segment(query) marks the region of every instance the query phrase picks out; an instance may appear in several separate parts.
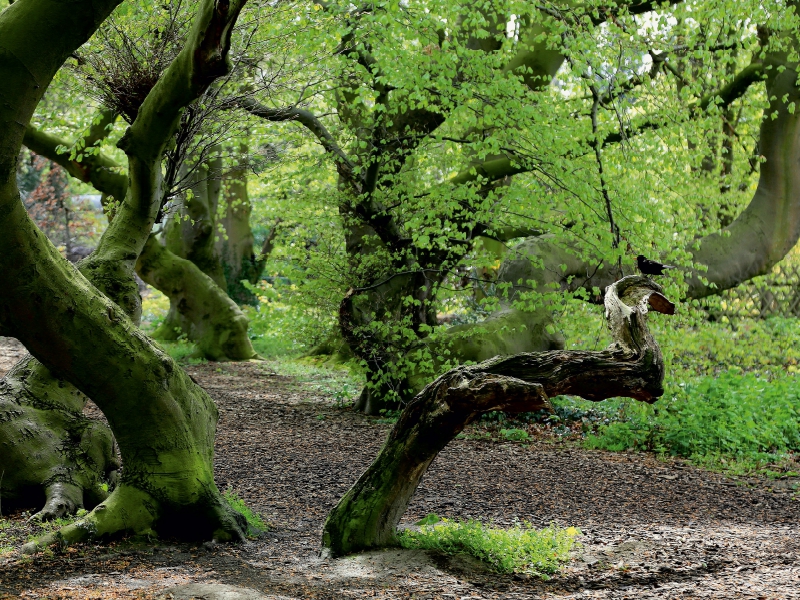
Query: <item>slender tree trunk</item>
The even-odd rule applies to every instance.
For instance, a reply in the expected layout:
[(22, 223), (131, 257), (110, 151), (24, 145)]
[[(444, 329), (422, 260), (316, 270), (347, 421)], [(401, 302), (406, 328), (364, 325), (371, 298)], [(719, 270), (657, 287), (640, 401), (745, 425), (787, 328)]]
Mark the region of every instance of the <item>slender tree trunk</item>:
[(549, 397), (565, 394), (577, 395), (595, 402), (620, 395), (651, 403), (663, 394), (664, 365), (659, 347), (648, 331), (646, 321), (648, 307), (669, 314), (674, 314), (674, 306), (662, 294), (658, 285), (643, 276), (629, 276), (608, 287), (605, 296), (606, 312), (613, 343), (602, 352), (560, 351), (520, 354), (492, 359), (473, 366), (456, 368), (443, 375), (429, 385), (405, 408), (376, 459), (327, 517), (323, 532), (323, 547), (335, 556), (393, 544), (397, 526), (427, 468), (440, 451), (468, 424), (487, 411), (525, 412), (550, 408)]
[(275, 229), (271, 232), (258, 254), (255, 249), (255, 241), (250, 225), (252, 206), (247, 187), (248, 179), (248, 171), (246, 162), (248, 149), (243, 143), (239, 148), (239, 163), (227, 171), (224, 183), (223, 195), (224, 201), (224, 213), (220, 221), (225, 234), (221, 235), (217, 244), (223, 258), (228, 295), (240, 304), (257, 304), (256, 296), (241, 282), (257, 283), (263, 272), (266, 262), (266, 258), (271, 250)]
[(179, 209), (167, 221), (164, 237), (166, 248), (179, 257), (189, 260), (213, 280), (216, 285), (225, 290), (227, 286), (220, 256), (215, 245), (215, 238), (218, 234), (216, 230), (216, 216), (221, 184), (222, 161), (218, 154), (205, 164), (196, 166), (191, 176), (192, 184), (182, 198)]

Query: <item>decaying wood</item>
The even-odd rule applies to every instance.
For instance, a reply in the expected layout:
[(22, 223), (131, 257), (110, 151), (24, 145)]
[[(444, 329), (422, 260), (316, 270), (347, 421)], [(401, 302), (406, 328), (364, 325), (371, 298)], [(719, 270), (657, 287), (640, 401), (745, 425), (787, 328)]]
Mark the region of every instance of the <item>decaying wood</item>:
[(621, 396), (652, 402), (663, 394), (664, 365), (660, 349), (648, 330), (646, 322), (648, 309), (674, 315), (674, 306), (663, 294), (659, 285), (644, 276), (628, 276), (608, 287), (605, 296), (606, 317), (614, 342), (603, 351), (555, 351), (519, 354), (491, 359), (475, 365), (453, 369), (433, 381), (407, 405), (377, 458), (328, 516), (323, 533), (323, 547), (334, 556), (391, 544), (395, 538), (396, 527), (423, 475), (434, 458), (464, 427), (482, 414), (491, 411), (524, 412), (550, 408), (549, 398), (558, 395), (574, 395), (595, 401)]

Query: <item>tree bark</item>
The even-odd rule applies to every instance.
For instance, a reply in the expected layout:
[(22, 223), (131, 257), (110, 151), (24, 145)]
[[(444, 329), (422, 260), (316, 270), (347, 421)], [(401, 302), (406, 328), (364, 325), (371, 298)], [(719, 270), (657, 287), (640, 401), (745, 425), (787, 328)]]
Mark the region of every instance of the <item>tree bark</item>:
[[(112, 494), (83, 519), (25, 546), (29, 552), (55, 541), (69, 543), (123, 532), (174, 534), (193, 538), (242, 539), (245, 525), (220, 494), (213, 481), (213, 443), (217, 411), (212, 401), (170, 357), (141, 334), (122, 308), (103, 295), (60, 255), (29, 219), (21, 202), (13, 173), (26, 126), (43, 91), (65, 59), (89, 36), (116, 4), (78, 0), (66, 4), (40, 0), (25, 0), (0, 13), (0, 80), (5, 81), (0, 104), (0, 262), (7, 283), (0, 295), (0, 323), (57, 377), (63, 377), (96, 402), (107, 418), (117, 440), (125, 467), (122, 481)], [(132, 276), (133, 268), (160, 206), (160, 164), (163, 151), (178, 124), (181, 111), (217, 77), (226, 72), (231, 30), (244, 2), (229, 4), (207, 0), (200, 5), (185, 46), (153, 88), (121, 143), (129, 157), (130, 181), (127, 194), (95, 252), (92, 274)]]
[(620, 395), (651, 403), (663, 394), (664, 365), (660, 349), (648, 331), (646, 320), (648, 308), (668, 314), (674, 314), (674, 305), (662, 295), (660, 286), (643, 276), (629, 276), (608, 287), (605, 294), (606, 315), (614, 343), (602, 351), (554, 351), (498, 357), (473, 366), (455, 368), (430, 384), (405, 408), (376, 459), (328, 516), (323, 531), (323, 547), (335, 556), (393, 544), (396, 528), (428, 466), (445, 445), (481, 414), (491, 411), (523, 412), (550, 408), (549, 397), (566, 394), (576, 395), (596, 402)]
[(164, 239), (166, 247), (174, 254), (190, 261), (213, 280), (216, 285), (225, 290), (227, 286), (220, 255), (215, 245), (216, 230), (216, 216), (221, 188), (222, 160), (217, 152), (206, 164), (196, 166), (191, 176), (192, 184), (182, 198), (179, 209), (169, 219), (165, 227)]
[(217, 246), (221, 255), (226, 278), (228, 295), (240, 304), (256, 304), (257, 300), (254, 294), (243, 285), (242, 280), (255, 284), (263, 272), (265, 261), (261, 256), (257, 256), (254, 250), (255, 241), (250, 225), (252, 207), (247, 188), (247, 146), (243, 144), (238, 149), (239, 163), (228, 170), (225, 177), (223, 193), (224, 205), (224, 214), (221, 220), (225, 235), (220, 237)]
[[(234, 361), (260, 358), (252, 346), (247, 333), (248, 321), (235, 302), (224, 293), (209, 277), (190, 262), (172, 253), (159, 243), (152, 235), (148, 240), (138, 263), (137, 270), (142, 279), (169, 297), (171, 303), (185, 321), (180, 324), (187, 329), (188, 336), (197, 344), (197, 355), (214, 361)], [(168, 330), (175, 326), (166, 320), (161, 332), (157, 331), (154, 337), (167, 337), (172, 333)]]
[(114, 489), (120, 464), (115, 453), (115, 444), (110, 429), (102, 423), (85, 418), (82, 413), (86, 397), (69, 383), (52, 376), (43, 365), (28, 354), (0, 382), (0, 470), (3, 474), (1, 491), (3, 506), (43, 507), (33, 518), (48, 519), (72, 514), (79, 508), (93, 508), (107, 497), (109, 488)]

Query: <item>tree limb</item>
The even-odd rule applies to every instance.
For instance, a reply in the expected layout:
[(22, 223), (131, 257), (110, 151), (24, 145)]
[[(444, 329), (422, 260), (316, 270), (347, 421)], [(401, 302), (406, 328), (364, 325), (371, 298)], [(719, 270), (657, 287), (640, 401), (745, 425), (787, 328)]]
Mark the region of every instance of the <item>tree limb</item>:
[[(58, 148), (72, 146), (68, 141), (55, 135), (40, 130), (29, 124), (24, 133), (23, 144), (32, 151), (63, 167), (71, 176), (85, 183), (89, 183), (99, 191), (121, 202), (125, 199), (128, 186), (128, 176), (122, 172), (122, 167), (108, 155), (102, 152), (85, 153), (80, 161), (70, 158), (70, 154), (59, 152)], [(87, 148), (93, 146), (109, 132), (104, 126), (111, 121), (105, 116), (96, 124), (83, 139)], [(110, 111), (104, 111), (107, 116)]]
[(333, 137), (324, 125), (311, 111), (294, 106), (282, 108), (271, 108), (263, 105), (250, 98), (245, 98), (236, 102), (239, 106), (251, 114), (271, 122), (295, 121), (306, 127), (317, 139), (325, 151), (333, 156), (336, 163), (338, 172), (354, 187), (356, 193), (360, 194), (364, 179), (355, 175), (355, 165), (338, 145)]

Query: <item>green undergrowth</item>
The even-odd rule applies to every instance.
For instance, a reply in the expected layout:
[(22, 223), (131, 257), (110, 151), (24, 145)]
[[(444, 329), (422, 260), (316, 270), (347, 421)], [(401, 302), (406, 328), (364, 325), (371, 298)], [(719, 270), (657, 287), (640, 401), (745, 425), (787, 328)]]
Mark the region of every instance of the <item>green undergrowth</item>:
[(302, 358), (281, 357), (265, 360), (265, 366), (273, 370), (279, 375), (291, 377), (296, 385), (311, 396), (322, 397), (330, 400), (335, 408), (350, 408), (364, 385), (364, 376), (355, 368), (348, 364), (340, 365), (318, 365), (313, 362)]
[(268, 358), (298, 356), (318, 343), (322, 334), (328, 331), (334, 322), (332, 315), (316, 306), (311, 306), (296, 302), (298, 291), (297, 287), (284, 277), (274, 276), (258, 282), (256, 286), (245, 284), (256, 296), (258, 302), (256, 306), (241, 307), (249, 320), (249, 335), (255, 349), (260, 355)]
[(158, 345), (162, 347), (176, 362), (183, 364), (199, 364), (207, 362), (207, 359), (197, 357), (197, 347), (194, 343), (184, 339), (180, 339), (175, 341), (157, 340)]
[(730, 370), (715, 377), (707, 376), (669, 385), (665, 396), (652, 406), (631, 402), (619, 403), (620, 411), (616, 420), (592, 429), (585, 441), (587, 447), (618, 451), (630, 449), (645, 450), (689, 459), (696, 464), (741, 474), (759, 471), (771, 471), (788, 475), (797, 475), (800, 468), (795, 459), (800, 447), (800, 380), (790, 375), (782, 375), (769, 379), (752, 373)]
[[(30, 512), (15, 512), (10, 516), (0, 517), (0, 558), (15, 552), (23, 545), (43, 535), (60, 529), (72, 523), (78, 519), (86, 515), (88, 511), (80, 508), (75, 515), (46, 521), (30, 520)], [(52, 555), (52, 551), (48, 549), (44, 553)]]
[[(555, 414), (548, 418), (558, 432), (581, 436), (588, 447), (615, 451), (642, 450), (688, 459), (698, 465), (736, 475), (759, 473), (770, 476), (798, 475), (800, 468), (800, 382), (795, 376), (800, 355), (800, 320), (787, 318), (739, 319), (733, 322), (707, 322), (702, 314), (689, 312), (680, 317), (652, 316), (650, 320), (651, 331), (662, 349), (666, 368), (664, 396), (652, 405), (625, 399), (611, 399), (598, 404), (575, 398), (554, 398)], [(575, 309), (580, 311), (581, 329), (572, 320), (564, 324), (569, 348), (600, 349), (609, 342), (607, 334), (597, 335), (604, 325), (599, 311), (585, 305)]]
[(259, 532), (265, 532), (269, 530), (269, 525), (264, 521), (260, 515), (252, 511), (240, 497), (229, 487), (223, 493), (224, 498), (233, 509), (245, 517), (249, 526)]
[(7, 519), (0, 518), (0, 558), (9, 553), (13, 552), (15, 549), (13, 542), (12, 536), (9, 531), (11, 523)]
[[(664, 396), (652, 405), (625, 398), (614, 398), (601, 402), (592, 402), (573, 397), (552, 398), (554, 411), (516, 414), (487, 413), (457, 437), (461, 438), (526, 444), (533, 439), (575, 440), (590, 448), (614, 451), (649, 451), (665, 457), (679, 457), (703, 467), (735, 475), (800, 476), (800, 380), (795, 376), (800, 345), (800, 321), (794, 319), (740, 320), (735, 323), (711, 323), (689, 313), (680, 317), (651, 316), (651, 329), (664, 354), (666, 370)], [(568, 349), (598, 350), (610, 343), (599, 308), (583, 304), (575, 306), (576, 318), (562, 323)]]
[(420, 530), (404, 529), (398, 535), (401, 547), (432, 550), (451, 555), (463, 553), (473, 556), (500, 573), (526, 573), (546, 579), (557, 572), (561, 564), (568, 560), (570, 550), (575, 546), (580, 531), (573, 527), (564, 529), (553, 526), (538, 530), (526, 521), (509, 528), (493, 528), (474, 520), (462, 521), (452, 521), (448, 519), (440, 519), (435, 515), (430, 515), (418, 523)]

